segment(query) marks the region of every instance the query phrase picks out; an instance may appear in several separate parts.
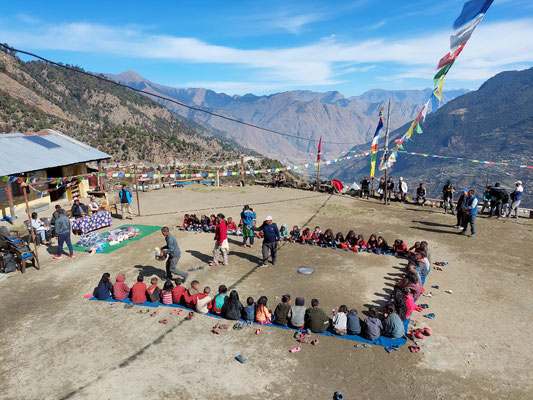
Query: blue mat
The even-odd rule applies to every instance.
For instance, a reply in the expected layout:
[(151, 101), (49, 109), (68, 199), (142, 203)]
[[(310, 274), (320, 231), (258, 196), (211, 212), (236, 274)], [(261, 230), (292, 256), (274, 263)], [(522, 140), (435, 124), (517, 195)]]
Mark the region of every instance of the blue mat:
[[(329, 336), (341, 339), (356, 341), (381, 346), (391, 346), (395, 345), (400, 347), (406, 344), (406, 338), (397, 338), (395, 339), (382, 336), (375, 340), (374, 341), (368, 340), (358, 335), (345, 335), (341, 336), (328, 332), (324, 333), (312, 333), (315, 335)], [(130, 303), (139, 306), (150, 307), (154, 308), (161, 307), (165, 307), (178, 308), (190, 311), (195, 311), (185, 306), (177, 304), (166, 305), (161, 303), (143, 302), (145, 303), (135, 303), (128, 299), (120, 301), (111, 298), (106, 300), (101, 300), (101, 301), (113, 303)], [(300, 331), (297, 329), (271, 324), (264, 324), (262, 326), (266, 326), (293, 331)], [(223, 317), (209, 313), (203, 315), (205, 315), (219, 319), (224, 319)], [(409, 320), (404, 321), (405, 330), (407, 331), (407, 327), (409, 324)], [(94, 296), (90, 300), (99, 301)], [(241, 319), (238, 321), (231, 321), (234, 322), (246, 322)], [(261, 327), (261, 325), (255, 322), (254, 323)]]

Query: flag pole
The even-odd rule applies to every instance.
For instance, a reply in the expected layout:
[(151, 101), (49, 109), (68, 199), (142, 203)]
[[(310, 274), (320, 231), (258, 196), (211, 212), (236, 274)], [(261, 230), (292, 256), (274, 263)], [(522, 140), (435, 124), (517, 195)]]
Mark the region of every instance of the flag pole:
[(317, 154), (317, 183), (316, 187), (317, 191), (320, 191), (320, 175), (321, 157), (321, 137), (320, 137)]
[(391, 106), (391, 98), (389, 98), (388, 106), (387, 119), (386, 125), (385, 144), (385, 153), (384, 157), (385, 167), (385, 179), (384, 198), (384, 202), (387, 206), (389, 204), (388, 197), (388, 170), (386, 164), (388, 156), (388, 152), (389, 132), (389, 126)]
[(320, 191), (320, 162), (318, 162), (317, 173), (317, 191)]

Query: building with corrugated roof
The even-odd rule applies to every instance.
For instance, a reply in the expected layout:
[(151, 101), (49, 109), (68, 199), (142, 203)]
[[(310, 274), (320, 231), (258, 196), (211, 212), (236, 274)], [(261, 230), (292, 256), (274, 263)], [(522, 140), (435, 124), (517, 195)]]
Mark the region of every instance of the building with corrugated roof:
[[(86, 174), (88, 170), (86, 163), (110, 159), (111, 156), (88, 145), (54, 130), (47, 129), (34, 133), (10, 133), (0, 134), (0, 176), (13, 176), (27, 178), (40, 178), (65, 177)], [(67, 197), (70, 201), (74, 196), (85, 197), (89, 188), (89, 180), (84, 180), (67, 188), (63, 187), (45, 194), (37, 194), (50, 189), (54, 189), (58, 186), (54, 184), (39, 186), (29, 192), (30, 207), (37, 209), (59, 199)], [(7, 216), (11, 206), (11, 215), (18, 208), (25, 205), (21, 185), (15, 181), (0, 187), (0, 206), (3, 216)]]

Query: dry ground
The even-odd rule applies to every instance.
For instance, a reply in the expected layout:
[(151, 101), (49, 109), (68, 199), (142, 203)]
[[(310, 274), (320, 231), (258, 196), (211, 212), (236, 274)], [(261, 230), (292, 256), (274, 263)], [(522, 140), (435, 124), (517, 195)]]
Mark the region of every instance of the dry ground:
[[(287, 189), (243, 188), (207, 188), (198, 186), (184, 189), (167, 189), (141, 194), (142, 217), (135, 217), (133, 223), (171, 226), (184, 253), (179, 265), (185, 269), (207, 264), (214, 244), (212, 235), (176, 231), (185, 212), (210, 213), (216, 210), (237, 218), (243, 204), (255, 206), (259, 219), (271, 213), (277, 223), (317, 225), (346, 233), (351, 228), (362, 234), (381, 233), (390, 243), (398, 236), (410, 244), (423, 238), (429, 242), (433, 260), (450, 261), (444, 271), (431, 271), (425, 286), (437, 296), (423, 299), (438, 317), (430, 321), (417, 314), (414, 319), (432, 328), (433, 336), (419, 341), (422, 353), (410, 354), (406, 347), (389, 355), (382, 347), (363, 349), (353, 347), (355, 342), (322, 336), (318, 346), (304, 345), (300, 353), (290, 354), (288, 350), (296, 345), (290, 331), (266, 327), (259, 336), (250, 328), (213, 335), (209, 330), (217, 320), (198, 315), (190, 322), (174, 314), (168, 325), (158, 324), (159, 317), (167, 317), (171, 309), (160, 307), (156, 318), (136, 313), (140, 309), (109, 308), (107, 303), (84, 300), (103, 272), (124, 273), (130, 285), (138, 273), (163, 277), (164, 264), (153, 260), (153, 248), (164, 243), (159, 231), (110, 254), (90, 256), (78, 252), (76, 260), (53, 260), (41, 246), (42, 270), (29, 269), (25, 275), (17, 273), (0, 284), (0, 378), (2, 399), (30, 399), (191, 398), (259, 398), (330, 399), (335, 391), (341, 391), (346, 399), (454, 398), (477, 399), (509, 398), (524, 399), (533, 397), (530, 366), (533, 359), (531, 329), (533, 226), (532, 220), (501, 221), (478, 218), (478, 235), (475, 239), (457, 235), (454, 217), (444, 215), (440, 210), (395, 204), (385, 207), (376, 202)], [(307, 306), (315, 296), (327, 312), (343, 303), (362, 311), (370, 304), (382, 304), (405, 262), (396, 258), (285, 244), (279, 252), (279, 264), (265, 268), (256, 268), (261, 246), (245, 250), (232, 241), (229, 267), (208, 268), (190, 273), (190, 277), (215, 289), (222, 283), (239, 291), (241, 297), (267, 295), (272, 309), (283, 293), (305, 297)], [(315, 274), (304, 276), (295, 272), (299, 266), (314, 266)], [(242, 366), (232, 358), (241, 353), (250, 361)], [(431, 285), (440, 285), (440, 290), (430, 289)]]

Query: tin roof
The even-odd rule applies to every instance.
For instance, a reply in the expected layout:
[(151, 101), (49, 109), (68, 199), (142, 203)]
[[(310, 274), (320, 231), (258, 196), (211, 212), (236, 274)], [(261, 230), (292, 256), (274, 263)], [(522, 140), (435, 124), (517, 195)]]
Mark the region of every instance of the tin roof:
[(12, 175), (56, 167), (111, 158), (111, 156), (92, 147), (54, 130), (47, 129), (36, 133), (12, 133), (0, 134), (0, 176)]

